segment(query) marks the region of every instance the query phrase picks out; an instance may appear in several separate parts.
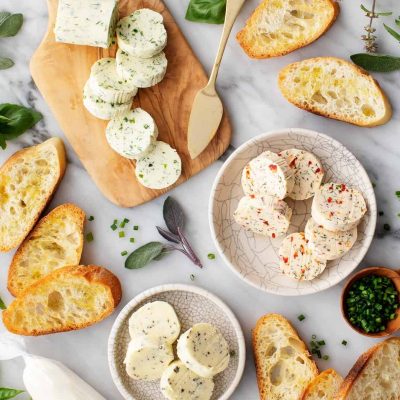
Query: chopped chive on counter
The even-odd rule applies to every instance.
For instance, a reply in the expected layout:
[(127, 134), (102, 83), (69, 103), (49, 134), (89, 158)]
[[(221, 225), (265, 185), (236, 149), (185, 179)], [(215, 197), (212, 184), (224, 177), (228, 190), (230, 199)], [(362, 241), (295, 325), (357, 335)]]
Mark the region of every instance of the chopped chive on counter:
[(298, 320), (301, 321), (305, 320), (307, 318), (302, 314), (298, 316)]
[(132, 237), (128, 240), (130, 240), (130, 243), (134, 243), (135, 241), (135, 239), (136, 238)]
[(113, 224), (109, 227), (114, 231), (118, 229), (116, 228), (118, 228), (116, 224)]
[(378, 215), (379, 213), (379, 216), (384, 216), (384, 212), (383, 211), (379, 211)]
[(86, 241), (88, 242), (92, 242), (94, 239), (93, 233), (91, 232), (90, 232), (86, 234)]
[(400, 217), (400, 213), (398, 213), (397, 216)]
[(400, 191), (396, 191), (395, 193), (398, 198), (400, 199)]
[(390, 231), (391, 230), (391, 226), (387, 223), (386, 222), (383, 226), (384, 230), (386, 231)]
[(324, 340), (317, 340), (317, 335), (313, 334), (315, 335), (312, 335), (312, 339), (310, 342), (311, 353), (315, 355), (320, 359), (322, 358), (322, 359), (326, 360), (330, 357), (325, 355), (323, 356), (321, 352), (321, 347), (326, 345), (324, 344), (326, 344)]
[(322, 341), (319, 341), (316, 343), (320, 346), (324, 346), (326, 344), (324, 340), (320, 340)]
[(120, 231), (119, 234), (119, 238), (124, 238), (125, 236), (125, 232), (124, 231)]
[(348, 342), (345, 340), (344, 340), (340, 343), (344, 346), (347, 346)]
[(127, 251), (123, 251), (122, 253), (121, 251), (121, 256), (125, 256), (129, 253)]
[(191, 281), (194, 281), (195, 280), (195, 276), (196, 275), (192, 274), (190, 276)]
[(133, 230), (138, 231), (139, 230), (139, 226), (137, 225), (136, 224), (133, 228)]
[(376, 183), (374, 182), (370, 182), (372, 183), (372, 187), (375, 188), (376, 188)]
[(323, 357), (322, 355), (322, 359), (326, 361), (329, 360), (329, 356), (328, 355), (324, 355)]
[(119, 226), (121, 227), (119, 228), (124, 228), (127, 223), (129, 223), (129, 219), (125, 218), (123, 219), (125, 220), (121, 221), (121, 222)]
[(89, 216), (88, 220), (91, 221), (93, 221), (95, 219), (94, 216), (90, 215), (92, 216)]
[(208, 259), (213, 260), (216, 258), (215, 254), (213, 253), (209, 253), (208, 255)]
[(314, 340), (318, 337), (314, 334), (312, 336), (313, 341)]

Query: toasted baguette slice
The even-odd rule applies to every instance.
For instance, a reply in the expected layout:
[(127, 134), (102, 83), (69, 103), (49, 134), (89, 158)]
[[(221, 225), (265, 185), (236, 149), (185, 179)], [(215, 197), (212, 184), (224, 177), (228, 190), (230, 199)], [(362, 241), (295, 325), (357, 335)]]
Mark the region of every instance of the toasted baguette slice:
[(71, 266), (58, 269), (36, 282), (11, 303), (9, 307), (3, 312), (3, 322), (7, 329), (13, 333), (29, 336), (36, 336), (85, 328), (102, 320), (112, 313), (121, 300), (121, 286), (118, 278), (106, 269), (98, 266), (92, 265), (88, 266)]
[(334, 400), (343, 381), (342, 376), (332, 369), (329, 369), (324, 371), (311, 381), (302, 396), (300, 400)]
[(21, 244), (34, 225), (43, 210), (51, 198), (64, 173), (66, 164), (64, 145), (60, 138), (52, 138), (39, 145), (20, 150), (8, 159), (0, 169), (0, 251), (5, 252)]
[(369, 127), (384, 124), (391, 118), (392, 110), (389, 102), (379, 85), (367, 72), (355, 65), (344, 60), (332, 57), (318, 57), (297, 62), (289, 65), (281, 70), (279, 76), (279, 86), (286, 99), (298, 107), (316, 114), (362, 126)]
[(256, 9), (246, 23), (245, 28), (237, 34), (237, 40), (244, 50), (250, 57), (259, 59), (280, 56), (284, 55), (309, 44), (316, 40), (327, 31), (336, 19), (339, 12), (339, 7), (337, 3), (331, 0), (264, 0)]
[(335, 400), (396, 400), (400, 399), (400, 338), (393, 337), (378, 344), (362, 354), (348, 374), (343, 383)]
[(63, 204), (53, 210), (46, 216), (39, 221), (18, 249), (14, 256), (9, 269), (8, 276), (8, 288), (11, 294), (18, 296), (28, 287), (38, 280), (49, 274), (56, 269), (66, 266), (72, 266), (79, 265), (83, 247), (83, 231), (85, 219), (85, 212), (78, 207), (72, 204)]
[(289, 322), (283, 316), (276, 314), (267, 314), (259, 319), (253, 332), (253, 347), (255, 358), (257, 378), (261, 400), (280, 400), (285, 399), (296, 400), (300, 399), (302, 394), (308, 385), (318, 374), (318, 370), (305, 345)]

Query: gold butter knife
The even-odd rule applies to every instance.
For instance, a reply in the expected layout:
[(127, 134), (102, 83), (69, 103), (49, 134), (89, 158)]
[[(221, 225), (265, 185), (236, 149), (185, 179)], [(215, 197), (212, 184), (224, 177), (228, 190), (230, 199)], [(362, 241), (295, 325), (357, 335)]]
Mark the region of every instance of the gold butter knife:
[(223, 114), (223, 106), (216, 90), (215, 85), (220, 65), (228, 39), (234, 23), (242, 6), (246, 0), (227, 0), (225, 20), (221, 39), (218, 51), (211, 74), (207, 85), (196, 94), (192, 107), (189, 121), (188, 132), (188, 147), (191, 158), (194, 159), (206, 148), (215, 135), (220, 124)]

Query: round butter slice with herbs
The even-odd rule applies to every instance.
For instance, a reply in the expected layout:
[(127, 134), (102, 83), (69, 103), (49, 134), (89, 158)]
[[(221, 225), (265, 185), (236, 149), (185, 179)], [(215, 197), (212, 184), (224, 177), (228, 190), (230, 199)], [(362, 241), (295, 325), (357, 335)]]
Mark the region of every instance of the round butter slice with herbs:
[(210, 378), (226, 369), (230, 360), (229, 346), (219, 329), (212, 325), (207, 323), (200, 323), (195, 325), (187, 331), (181, 335), (178, 341), (177, 350), (178, 357), (185, 365), (188, 368), (198, 375), (205, 378)]
[(133, 313), (129, 320), (129, 330), (132, 340), (137, 340), (138, 338), (145, 337), (150, 339), (162, 341), (171, 344), (178, 338), (181, 328), (178, 318), (173, 307), (169, 303), (161, 301), (156, 301), (146, 304)]
[(326, 230), (324, 227), (318, 224), (311, 218), (307, 222), (305, 229), (305, 237), (308, 242), (308, 245), (320, 259), (333, 260), (341, 257), (351, 249), (357, 240), (357, 226), (347, 231), (342, 231), (334, 232)]
[(138, 89), (133, 83), (121, 77), (117, 74), (116, 61), (114, 58), (102, 58), (94, 63), (91, 69), (89, 81), (94, 94), (106, 101), (114, 103), (123, 103), (131, 100), (137, 93)]
[(214, 385), (212, 378), (204, 378), (197, 375), (189, 369), (180, 361), (175, 361), (169, 365), (162, 375), (160, 383), (160, 388), (163, 395), (169, 400), (209, 400), (212, 396)]
[(266, 151), (250, 161), (245, 167), (242, 174), (242, 186), (246, 195), (270, 195), (282, 200), (292, 191), (294, 184), (293, 170), (290, 169), (284, 157), (270, 151)]
[(156, 141), (150, 148), (148, 152), (144, 156), (137, 159), (136, 168), (136, 176), (139, 182), (144, 186), (151, 189), (164, 189), (174, 184), (179, 178), (181, 174), (181, 159), (177, 151), (166, 143), (161, 141)]
[(124, 362), (126, 367), (127, 373), (132, 379), (150, 381), (160, 379), (164, 371), (167, 367), (174, 359), (174, 355), (172, 345), (168, 343), (146, 338), (130, 341)]
[(347, 231), (357, 226), (367, 211), (367, 206), (362, 194), (358, 190), (351, 188), (344, 184), (333, 183), (331, 182), (322, 185), (317, 191), (313, 200), (311, 212), (313, 218), (317, 224), (321, 225), (326, 229), (332, 231)]
[(122, 156), (131, 159), (136, 159), (142, 156), (147, 152), (158, 135), (158, 130), (154, 120), (148, 113), (140, 108), (137, 108), (114, 118), (108, 123), (106, 130), (106, 138), (111, 148)]
[(118, 47), (124, 51), (136, 57), (145, 58), (150, 58), (161, 52), (165, 48), (167, 41), (167, 33), (164, 26), (162, 15), (150, 9), (143, 8), (136, 11), (128, 16), (123, 18), (118, 22), (117, 29), (117, 35)]
[(304, 234), (305, 233), (294, 233), (286, 237), (283, 241), (279, 250), (280, 268), (283, 274), (293, 279), (311, 281), (324, 271), (326, 267), (326, 261), (319, 258), (309, 246)]
[(165, 75), (166, 74), (168, 62), (164, 52), (161, 52), (153, 57), (149, 58), (139, 58), (131, 55), (119, 48), (116, 55), (116, 65), (117, 73), (124, 79), (130, 82), (137, 87), (141, 88), (145, 88), (153, 86), (161, 82)]
[(132, 105), (132, 100), (123, 103), (115, 102), (108, 102), (104, 100), (100, 97), (95, 94), (92, 89), (89, 80), (85, 85), (83, 93), (83, 103), (86, 109), (94, 116), (100, 119), (109, 120), (116, 116), (128, 112)]

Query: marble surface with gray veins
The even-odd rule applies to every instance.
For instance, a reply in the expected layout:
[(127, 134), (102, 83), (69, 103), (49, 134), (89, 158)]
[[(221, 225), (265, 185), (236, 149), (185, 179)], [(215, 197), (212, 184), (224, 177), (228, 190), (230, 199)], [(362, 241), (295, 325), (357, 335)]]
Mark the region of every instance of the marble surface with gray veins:
[[(82, 263), (95, 263), (108, 267), (121, 278), (124, 294), (119, 310), (134, 296), (143, 290), (162, 283), (191, 283), (205, 288), (220, 296), (232, 309), (239, 319), (247, 338), (248, 358), (244, 376), (232, 400), (256, 400), (258, 396), (251, 347), (251, 330), (260, 315), (270, 312), (282, 313), (293, 321), (307, 342), (314, 333), (327, 342), (324, 352), (330, 356), (329, 361), (317, 361), (320, 369), (333, 367), (345, 375), (359, 354), (375, 342), (359, 336), (348, 327), (341, 317), (339, 302), (342, 284), (318, 294), (297, 298), (285, 298), (264, 293), (239, 280), (217, 255), (215, 260), (208, 260), (207, 253), (216, 252), (211, 238), (207, 218), (208, 198), (213, 181), (223, 162), (218, 161), (188, 182), (175, 189), (171, 194), (182, 203), (188, 217), (186, 231), (205, 264), (204, 270), (199, 270), (180, 254), (174, 254), (139, 271), (124, 270), (121, 251), (134, 248), (128, 239), (119, 239), (109, 227), (114, 219), (128, 218), (141, 227), (135, 234), (136, 246), (158, 238), (154, 225), (163, 225), (162, 212), (163, 197), (137, 208), (125, 210), (110, 204), (99, 192), (81, 165), (72, 149), (67, 143), (69, 165), (65, 177), (50, 207), (65, 202), (75, 202), (96, 219), (87, 223), (86, 230), (94, 233), (94, 242), (85, 245)], [(258, 134), (271, 130), (289, 127), (301, 127), (327, 133), (347, 146), (363, 164), (376, 187), (378, 210), (384, 213), (379, 219), (375, 239), (360, 267), (379, 265), (399, 268), (400, 219), (397, 215), (400, 211), (400, 201), (395, 195), (395, 191), (400, 189), (400, 72), (375, 75), (390, 98), (394, 109), (393, 119), (385, 126), (369, 129), (361, 128), (316, 116), (302, 111), (287, 103), (278, 90), (277, 75), (279, 69), (291, 62), (314, 56), (338, 56), (347, 59), (350, 54), (362, 51), (360, 36), (367, 21), (359, 7), (359, 1), (345, 0), (340, 2), (342, 12), (337, 22), (318, 42), (284, 57), (268, 60), (250, 60), (236, 43), (234, 36), (259, 0), (248, 0), (236, 23), (223, 60), (218, 81), (218, 89), (233, 124), (232, 146), (236, 147)], [(51, 136), (63, 136), (61, 129), (32, 81), (28, 67), (30, 57), (40, 42), (47, 26), (47, 9), (45, 0), (1, 0), (0, 10), (23, 12), (26, 22), (17, 37), (0, 39), (0, 55), (12, 58), (16, 63), (12, 69), (0, 71), (0, 102), (19, 103), (36, 108), (44, 114), (44, 119), (32, 130), (8, 145), (7, 151), (0, 151), (0, 163), (19, 148), (38, 143)], [(26, 339), (28, 348), (35, 353), (62, 361), (78, 373), (109, 400), (122, 399), (112, 382), (107, 363), (107, 340), (115, 315), (101, 323), (85, 330), (43, 337)], [(211, 69), (222, 26), (195, 24), (184, 19), (188, 0), (165, 0), (168, 6), (207, 71)], [(22, 388), (23, 360), (1, 362), (0, 386)], [(380, 51), (400, 55), (400, 45), (382, 29), (382, 18), (376, 22)], [(7, 268), (12, 256), (11, 252), (1, 255), (0, 294), (7, 304), (12, 300), (6, 289)], [(396, 16), (400, 14), (400, 6), (396, 0), (378, 1), (379, 8), (393, 11)], [(297, 319), (298, 314), (304, 314), (306, 318), (301, 324)], [(393, 17), (385, 17), (385, 22), (393, 25)], [(383, 229), (384, 223), (390, 224), (390, 232)], [(340, 345), (343, 339), (349, 341), (347, 346)], [(189, 280), (191, 273), (195, 275), (194, 281)], [(369, 6), (372, 0), (365, 0), (365, 5)]]

